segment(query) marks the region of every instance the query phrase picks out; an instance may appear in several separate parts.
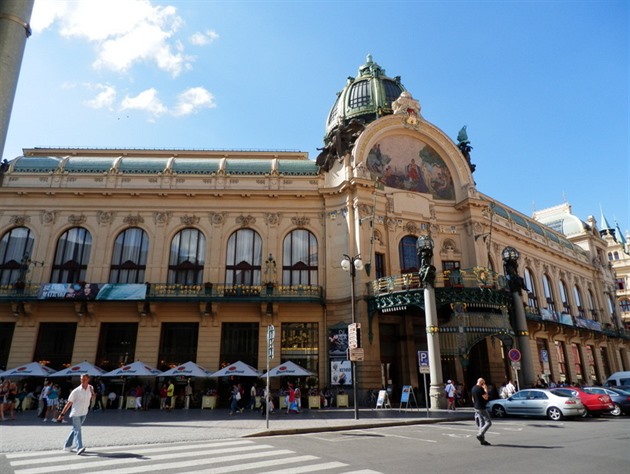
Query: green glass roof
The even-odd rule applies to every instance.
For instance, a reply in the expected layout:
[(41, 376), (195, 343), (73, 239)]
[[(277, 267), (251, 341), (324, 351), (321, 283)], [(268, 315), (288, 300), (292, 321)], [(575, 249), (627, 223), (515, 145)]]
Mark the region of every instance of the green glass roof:
[(137, 157), (132, 158), (123, 158), (118, 168), (122, 173), (137, 174), (148, 174), (164, 172), (168, 163), (168, 158), (153, 158), (149, 159)]
[(245, 159), (227, 159), (225, 166), (225, 172), (228, 174), (237, 175), (241, 174), (244, 175), (259, 175), (270, 174), (272, 170), (271, 160)]
[(283, 175), (293, 175), (316, 176), (319, 174), (319, 168), (315, 162), (310, 160), (306, 161), (292, 161), (278, 160), (278, 172)]
[(109, 157), (71, 157), (64, 166), (64, 170), (69, 172), (84, 173), (96, 173), (109, 171), (114, 165), (115, 158)]
[(172, 168), (172, 172), (179, 174), (210, 174), (215, 173), (219, 170), (221, 159), (211, 159), (207, 158), (199, 159), (194, 159), (176, 158), (173, 163)]
[(64, 158), (56, 157), (19, 157), (15, 162), (13, 166), (13, 172), (51, 172), (55, 171)]

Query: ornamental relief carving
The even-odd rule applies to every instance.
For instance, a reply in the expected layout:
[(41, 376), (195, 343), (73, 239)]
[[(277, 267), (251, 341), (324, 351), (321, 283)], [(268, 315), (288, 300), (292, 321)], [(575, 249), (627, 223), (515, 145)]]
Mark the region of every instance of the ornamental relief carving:
[(155, 224), (158, 225), (168, 225), (170, 222), (171, 217), (172, 213), (168, 211), (158, 211), (153, 214)]
[(360, 204), (357, 208), (359, 216), (362, 219), (372, 216), (373, 210), (373, 206), (368, 205), (364, 204)]
[(413, 222), (407, 222), (404, 227), (405, 231), (408, 233), (416, 235), (419, 233), (419, 228), (417, 224)]
[(77, 215), (71, 214), (73, 215), (68, 216), (68, 222), (73, 225), (81, 225), (85, 223), (87, 219), (85, 215)]
[(22, 226), (28, 223), (30, 223), (30, 217), (25, 215), (18, 216), (16, 215), (17, 216), (12, 216), (10, 220), (11, 224), (18, 226)]
[(214, 225), (223, 225), (225, 222), (226, 217), (227, 213), (225, 212), (211, 212), (207, 215), (209, 215), (210, 222)]
[(180, 221), (182, 225), (191, 226), (199, 224), (200, 218), (194, 215), (192, 216), (185, 215), (180, 218)]
[(127, 215), (123, 220), (124, 223), (129, 225), (130, 226), (137, 226), (141, 223), (144, 223), (144, 219), (142, 216), (138, 215), (135, 216), (131, 215)]
[(49, 225), (47, 224), (52, 224), (56, 221), (57, 211), (41, 211), (40, 216), (40, 220), (42, 224)]
[(115, 214), (113, 211), (98, 211), (97, 214), (97, 222), (100, 224), (105, 225), (110, 224), (113, 222)]
[(280, 218), (280, 213), (266, 213), (264, 217), (264, 220), (267, 225), (275, 226), (279, 224)]
[(243, 215), (239, 215), (234, 221), (242, 227), (248, 227), (252, 225), (256, 222), (256, 220), (253, 216), (249, 215), (245, 216)]
[(303, 217), (296, 217), (298, 216), (291, 218), (291, 222), (295, 225), (299, 227), (304, 227), (308, 226), (310, 222), (310, 218), (302, 216)]

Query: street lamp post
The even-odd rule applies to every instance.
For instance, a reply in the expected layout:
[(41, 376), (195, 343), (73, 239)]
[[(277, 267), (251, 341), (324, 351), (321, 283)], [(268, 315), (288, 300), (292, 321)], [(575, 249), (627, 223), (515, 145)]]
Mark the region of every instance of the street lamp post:
[(518, 261), (520, 254), (514, 247), (506, 247), (502, 252), (505, 273), (509, 288), (512, 294), (514, 309), (514, 328), (516, 333), (516, 337), (521, 354), (521, 362), (523, 378), (523, 387), (529, 387), (533, 386), (536, 380), (529, 338), (527, 323), (521, 292), (525, 287), (523, 278), (518, 275)]
[[(350, 273), (351, 279), (351, 310), (352, 324), (356, 324), (355, 297), (355, 284), (356, 270), (360, 271), (365, 267), (359, 255), (352, 257), (348, 255), (344, 254), (341, 264), (343, 270)], [(354, 409), (354, 419), (358, 421), (359, 417), (357, 387), (358, 385), (356, 375), (356, 362), (351, 358), (352, 379), (353, 387)]]
[[(418, 236), (416, 244), (416, 250), (420, 260), (420, 275), (424, 288), (424, 298), (427, 340), (427, 346), (429, 358), (430, 382), (429, 398), (434, 401), (430, 405), (431, 410), (435, 410), (440, 408), (440, 396), (443, 392), (442, 385), (441, 353), (439, 339), (439, 329), (434, 285), (436, 276), (436, 269), (432, 264), (434, 242), (429, 235)], [(427, 407), (431, 401), (427, 399)]]

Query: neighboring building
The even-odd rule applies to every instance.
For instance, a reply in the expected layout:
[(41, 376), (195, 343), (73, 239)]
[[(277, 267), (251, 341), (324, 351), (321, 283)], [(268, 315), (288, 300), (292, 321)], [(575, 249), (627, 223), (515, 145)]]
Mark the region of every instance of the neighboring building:
[[(274, 364), (291, 359), (317, 374), (319, 388), (351, 381), (346, 353), (352, 309), (362, 326), (363, 360), (356, 364), (360, 390), (391, 386), (395, 400), (403, 384), (422, 387), (417, 352), (427, 350), (429, 337), (439, 337), (440, 373), (432, 372), (433, 383), (442, 383), (441, 376), (472, 384), (481, 374), (495, 386), (514, 376), (507, 355), (521, 336), (533, 354), (531, 371), (559, 381), (603, 382), (610, 372), (630, 369), (630, 335), (620, 327), (614, 292), (614, 277), (607, 263), (607, 243), (592, 222), (565, 236), (564, 229), (546, 226), (481, 193), (475, 185), (465, 129), (455, 142), (420, 115), (420, 104), (369, 57), (356, 78), (349, 78), (328, 118), (324, 148), (315, 162), (301, 152), (273, 152), (106, 149), (25, 149), (0, 176), (0, 367), (38, 360), (58, 369), (84, 359), (109, 369), (138, 359), (163, 369), (191, 360), (213, 370), (239, 359), (261, 369), (267, 365), (267, 326), (276, 326)], [(437, 325), (428, 324), (416, 240), (429, 234), (435, 243)], [(526, 330), (514, 330), (520, 308), (508, 287), (501, 256), (506, 246), (519, 249), (519, 274), (523, 276)], [(361, 256), (365, 266), (352, 277), (341, 268), (344, 256)]]

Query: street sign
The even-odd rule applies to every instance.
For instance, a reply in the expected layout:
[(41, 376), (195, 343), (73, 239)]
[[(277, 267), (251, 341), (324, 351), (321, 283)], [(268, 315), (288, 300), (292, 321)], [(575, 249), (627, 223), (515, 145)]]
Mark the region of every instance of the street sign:
[(513, 361), (512, 364), (511, 362), (513, 370), (520, 370), (521, 368), (521, 362), (517, 361)]
[(430, 373), (429, 356), (429, 355), (428, 351), (418, 351), (418, 353), (419, 373), (423, 374), (427, 374)]
[(274, 352), (275, 332), (275, 328), (273, 325), (269, 325), (268, 328), (267, 334), (268, 342), (268, 356), (270, 360), (274, 358)]
[(348, 345), (349, 349), (355, 349), (361, 347), (360, 340), (360, 335), (361, 323), (353, 323), (348, 326)]
[(509, 353), (508, 351), (508, 356), (511, 361), (514, 362), (519, 362), (521, 359), (521, 354), (519, 350), (517, 349), (510, 349)]
[(349, 351), (351, 361), (363, 361), (364, 359), (364, 349), (362, 348), (351, 348)]

